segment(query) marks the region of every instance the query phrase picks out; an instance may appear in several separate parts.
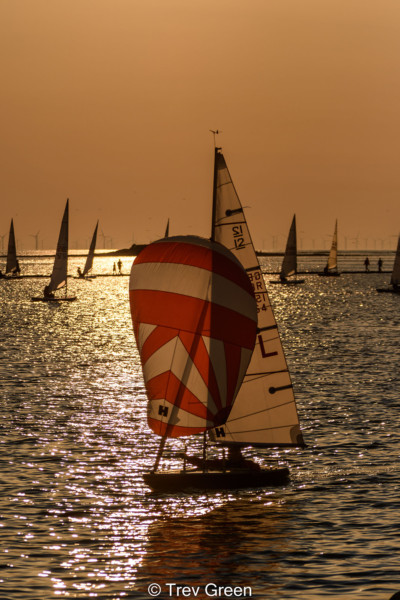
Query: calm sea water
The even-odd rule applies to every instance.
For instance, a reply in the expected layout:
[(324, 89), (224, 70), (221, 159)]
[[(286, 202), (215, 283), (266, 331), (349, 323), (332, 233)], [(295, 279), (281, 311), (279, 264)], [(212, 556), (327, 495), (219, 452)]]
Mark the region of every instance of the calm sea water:
[[(145, 393), (130, 320), (127, 277), (100, 277), (91, 281), (69, 280), (69, 289), (78, 295), (78, 302), (58, 305), (30, 302), (30, 296), (40, 294), (47, 280), (0, 281), (0, 345), (1, 539), (0, 598), (22, 600), (45, 600), (53, 598), (150, 599), (151, 583), (161, 586), (160, 598), (238, 597), (241, 588), (243, 597), (285, 600), (388, 600), (400, 587), (400, 370), (400, 296), (376, 293), (375, 287), (389, 282), (387, 273), (328, 278), (307, 274), (305, 283), (295, 288), (269, 287), (292, 376), (307, 449), (280, 451), (244, 451), (263, 464), (288, 464), (292, 479), (287, 487), (224, 493), (155, 495), (143, 484), (142, 473), (153, 465), (158, 443), (147, 427)], [(32, 273), (50, 273), (51, 257), (21, 260), (23, 268)], [(169, 444), (164, 465), (179, 466), (173, 450), (182, 450), (181, 440)], [(96, 259), (95, 272), (111, 273), (113, 258)], [(280, 259), (264, 259), (265, 270), (277, 267)], [(72, 275), (84, 260), (73, 257), (69, 268)], [(125, 273), (130, 269), (130, 259), (123, 259)], [(217, 596), (207, 583), (223, 589)]]

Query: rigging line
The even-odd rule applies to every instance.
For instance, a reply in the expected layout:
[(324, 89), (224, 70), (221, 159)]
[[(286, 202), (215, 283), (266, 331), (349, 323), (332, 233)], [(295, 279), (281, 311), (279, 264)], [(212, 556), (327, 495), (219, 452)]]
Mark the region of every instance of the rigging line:
[[(250, 417), (254, 417), (254, 416), (269, 412), (278, 408), (289, 405), (293, 403), (293, 398), (292, 400), (278, 404), (274, 405), (273, 407), (265, 408), (261, 410), (253, 412), (242, 417), (238, 417), (230, 419), (229, 420), (230, 423), (236, 422), (248, 419)], [(287, 427), (293, 425), (280, 425), (282, 426), (267, 427), (263, 427), (257, 430), (261, 431), (265, 429), (271, 429)]]
[(230, 221), (227, 223), (222, 221), (231, 215), (225, 215), (215, 223), (215, 226), (222, 227), (224, 226), (229, 227), (233, 225), (242, 225), (246, 222), (242, 220), (240, 221)]
[(269, 371), (250, 373), (246, 373), (245, 378), (249, 377), (260, 378), (258, 377), (277, 375), (275, 374), (280, 374), (288, 372), (288, 368), (284, 368), (286, 369), (281, 369), (276, 371), (268, 372)]

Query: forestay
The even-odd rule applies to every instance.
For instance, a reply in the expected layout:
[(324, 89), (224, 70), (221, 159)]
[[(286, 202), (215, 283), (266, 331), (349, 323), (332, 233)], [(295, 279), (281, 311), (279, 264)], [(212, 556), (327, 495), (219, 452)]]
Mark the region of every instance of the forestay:
[(66, 205), (63, 217), (58, 240), (55, 259), (48, 292), (52, 292), (66, 285), (67, 279), (68, 248), (68, 234), (69, 212), (69, 200), (67, 199)]
[(192, 236), (177, 236), (151, 243), (139, 254), (132, 267), (130, 281), (130, 303), (135, 336), (141, 359), (148, 400), (148, 424), (154, 432), (165, 437), (179, 437), (198, 433), (225, 423), (248, 366), (254, 346), (257, 326), (257, 308), (251, 284), (240, 262), (224, 247), (212, 241)]
[(294, 214), (288, 237), (287, 242), (284, 258), (282, 263), (281, 272), (280, 274), (282, 278), (288, 277), (297, 273), (297, 243), (296, 222), (296, 218)]
[(215, 159), (213, 227), (213, 237), (230, 249), (242, 263), (254, 288), (257, 303), (258, 319), (258, 326), (255, 347), (249, 367), (226, 424), (213, 430), (211, 434), (212, 439), (227, 443), (237, 442), (244, 445), (265, 446), (300, 446), (304, 444), (300, 428), (291, 380), (274, 316), (268, 296), (260, 266), (256, 255), (242, 207), (223, 156), (216, 148)]

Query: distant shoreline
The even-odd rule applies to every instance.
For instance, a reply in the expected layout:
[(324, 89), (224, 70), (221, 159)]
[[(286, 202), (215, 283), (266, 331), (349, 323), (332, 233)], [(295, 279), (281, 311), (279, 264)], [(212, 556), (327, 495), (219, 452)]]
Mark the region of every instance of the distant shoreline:
[[(129, 257), (136, 256), (149, 244), (138, 244), (129, 248), (105, 251), (99, 251), (95, 253), (95, 257), (99, 258), (104, 257)], [(355, 257), (376, 256), (393, 256), (395, 253), (395, 249), (391, 250), (386, 249), (384, 250), (338, 250), (338, 257), (351, 256)], [(21, 253), (18, 255), (23, 259), (28, 258), (55, 257), (55, 250), (48, 249), (39, 251), (35, 254)], [(297, 257), (329, 256), (329, 250), (301, 250), (297, 252)], [(266, 257), (280, 257), (284, 256), (284, 251), (272, 251), (256, 250), (257, 256)], [(87, 256), (87, 250), (78, 250), (76, 251), (70, 251), (69, 258), (79, 258)], [(6, 253), (3, 252), (0, 257), (6, 258)]]

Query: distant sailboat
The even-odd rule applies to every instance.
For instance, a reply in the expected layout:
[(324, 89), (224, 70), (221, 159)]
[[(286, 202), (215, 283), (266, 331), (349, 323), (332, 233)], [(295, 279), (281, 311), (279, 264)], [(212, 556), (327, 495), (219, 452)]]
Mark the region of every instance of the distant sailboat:
[(9, 234), (8, 246), (6, 266), (5, 273), (8, 278), (12, 278), (20, 276), (20, 271), (19, 262), (17, 258), (16, 246), (14, 228), (13, 219), (11, 219)]
[(304, 279), (289, 279), (287, 278), (297, 274), (297, 243), (296, 220), (296, 215), (294, 215), (289, 232), (283, 261), (280, 273), (280, 280), (271, 280), (270, 283), (277, 284), (295, 285), (296, 284), (304, 283)]
[(169, 236), (169, 219), (168, 219), (166, 228), (164, 236), (166, 238), (170, 237)]
[[(132, 268), (130, 285), (131, 307), (135, 335), (141, 357), (148, 398), (148, 423), (152, 430), (162, 438), (153, 471), (144, 475), (145, 482), (155, 490), (180, 491), (187, 489), (229, 489), (281, 485), (288, 481), (287, 467), (265, 469), (241, 456), (240, 448), (244, 446), (265, 447), (304, 447), (289, 373), (263, 278), (240, 202), (234, 187), (222, 153), (215, 149), (214, 184), (211, 241), (191, 236), (167, 238), (149, 245), (136, 259)], [(157, 471), (166, 440), (171, 437), (187, 436), (207, 431), (212, 440), (230, 448), (228, 458), (207, 460), (204, 436), (203, 458), (185, 456), (185, 461), (199, 466), (198, 470), (186, 469), (186, 462), (182, 471)], [(256, 306), (250, 299), (252, 289), (255, 294)]]
[[(53, 268), (49, 284), (44, 289), (44, 293), (43, 297), (32, 297), (32, 301), (72, 301), (76, 300), (76, 296), (68, 296), (67, 287), (68, 251), (69, 208), (69, 200), (67, 199), (66, 205), (61, 225)], [(55, 292), (61, 288), (65, 288), (65, 296), (55, 296)]]
[(78, 267), (78, 272), (79, 278), (95, 278), (95, 276), (89, 274), (92, 268), (93, 264), (94, 255), (96, 246), (98, 226), (98, 220), (94, 232), (92, 238), (88, 254), (85, 265), (82, 272)]
[(324, 276), (339, 276), (337, 261), (337, 219), (335, 223), (334, 235), (333, 233), (332, 243), (330, 251), (328, 258), (327, 264), (324, 269), (323, 273), (319, 273), (319, 275)]
[(387, 288), (376, 288), (378, 292), (388, 292), (400, 294), (400, 235), (399, 235), (397, 247), (393, 269), (391, 276), (390, 285), (393, 287)]

